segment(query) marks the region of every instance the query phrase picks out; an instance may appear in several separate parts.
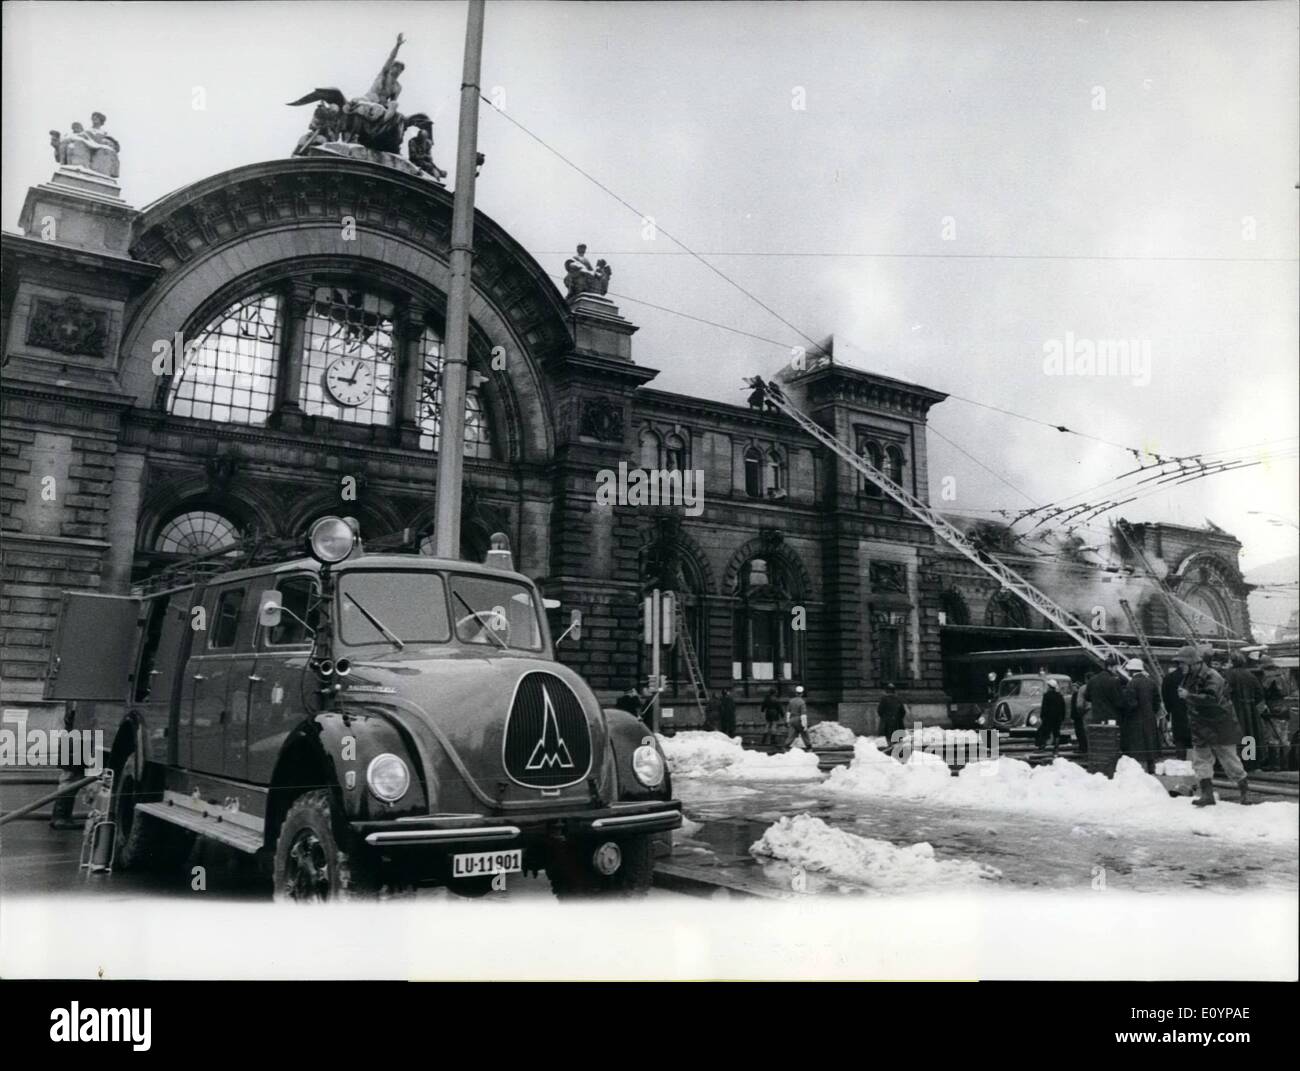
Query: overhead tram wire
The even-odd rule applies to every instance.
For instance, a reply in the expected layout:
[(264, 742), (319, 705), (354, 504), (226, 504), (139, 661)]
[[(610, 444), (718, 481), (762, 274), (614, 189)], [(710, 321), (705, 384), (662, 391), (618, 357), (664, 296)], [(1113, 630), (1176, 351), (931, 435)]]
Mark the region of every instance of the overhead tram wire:
[[(638, 249), (608, 252), (609, 256), (630, 256), (645, 255), (668, 256), (708, 256), (748, 258), (909, 259), (1064, 261), (1118, 261), (1122, 262), (1295, 263), (1300, 257), (1234, 257), (1038, 254), (960, 253), (857, 251), (707, 251), (699, 254), (669, 250)], [(559, 250), (538, 251), (540, 255), (568, 255), (567, 251)]]
[[(812, 348), (810, 356), (824, 355), (821, 344), (761, 299), (660, 225), (656, 224), (657, 231), (679, 246), (685, 255), (692, 257), (809, 343)], [(1139, 458), (1144, 455), (1165, 461), (1195, 460), (1196, 455), (1168, 457), (1074, 429), (952, 393), (947, 391), (948, 397), (1072, 435), (1124, 450)], [(611, 188), (496, 105), (486, 96), (480, 93), (480, 99), (497, 114), (641, 219), (647, 218), (645, 214)], [(1026, 254), (1005, 256), (1023, 259), (1046, 259)], [(1062, 257), (1062, 259), (1106, 259), (1102, 257)], [(769, 339), (762, 339), (780, 347), (785, 344)], [(725, 330), (735, 330), (716, 323), (708, 322)], [(702, 320), (689, 314), (680, 313), (688, 318)]]

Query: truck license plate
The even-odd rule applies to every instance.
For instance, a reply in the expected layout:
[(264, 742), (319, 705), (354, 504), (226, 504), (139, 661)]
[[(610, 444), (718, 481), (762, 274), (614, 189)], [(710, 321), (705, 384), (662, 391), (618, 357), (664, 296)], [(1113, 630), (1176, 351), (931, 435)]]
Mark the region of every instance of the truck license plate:
[(453, 856), (453, 878), (515, 873), (522, 872), (522, 849), (506, 850), (505, 851), (457, 854)]

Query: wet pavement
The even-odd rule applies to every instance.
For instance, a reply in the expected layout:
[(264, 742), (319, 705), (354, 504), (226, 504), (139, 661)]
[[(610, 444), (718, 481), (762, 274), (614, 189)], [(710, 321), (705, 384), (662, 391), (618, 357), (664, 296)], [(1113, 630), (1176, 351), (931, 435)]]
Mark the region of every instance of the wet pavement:
[[(806, 785), (731, 784), (682, 778), (674, 786), (691, 824), (676, 834), (672, 867), (704, 881), (712, 874), (730, 884), (750, 885), (758, 894), (793, 894), (793, 871), (783, 863), (755, 859), (748, 849), (779, 817), (806, 813), (855, 834), (903, 846), (930, 842), (938, 860), (965, 860), (998, 868), (1002, 878), (981, 886), (1023, 890), (1033, 888), (1077, 891), (1095, 888), (1100, 875), (1108, 888), (1138, 892), (1196, 889), (1230, 893), (1258, 889), (1295, 891), (1300, 888), (1300, 852), (1295, 843), (1229, 841), (1197, 834), (1143, 829), (1128, 825), (992, 810), (961, 811), (923, 801), (882, 798), (841, 800), (813, 795)], [(804, 876), (807, 892), (872, 892), (810, 873)]]

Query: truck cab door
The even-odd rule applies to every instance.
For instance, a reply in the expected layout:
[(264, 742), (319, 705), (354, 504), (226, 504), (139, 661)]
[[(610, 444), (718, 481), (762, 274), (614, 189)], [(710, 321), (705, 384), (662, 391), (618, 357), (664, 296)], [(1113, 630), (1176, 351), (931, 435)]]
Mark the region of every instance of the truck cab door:
[[(229, 705), (232, 698), (237, 708), (242, 704), (245, 719), (248, 678), (254, 657), (250, 647), (255, 606), (249, 607), (249, 583), (245, 582), (210, 587), (203, 601), (207, 629), (196, 634), (193, 649), (195, 653), (186, 667), (184, 731), (180, 741), (180, 763), (200, 772), (223, 774), (226, 768), (226, 733), (231, 714)], [(241, 718), (239, 732), (244, 732), (244, 722)]]
[(191, 589), (162, 594), (147, 600), (140, 658), (132, 684), (132, 706), (142, 715), (149, 738), (149, 755), (155, 760), (175, 764), (182, 680), (192, 634), (190, 610), (195, 594)]
[(308, 695), (316, 689), (315, 675), (308, 668), (314, 633), (319, 624), (319, 580), (309, 572), (278, 576), (275, 588), (280, 594), (284, 612), (280, 624), (273, 628), (258, 627), (257, 658), (250, 683), (247, 752), (247, 778), (257, 785), (269, 784), (282, 746), (289, 733), (306, 715), (304, 695)]

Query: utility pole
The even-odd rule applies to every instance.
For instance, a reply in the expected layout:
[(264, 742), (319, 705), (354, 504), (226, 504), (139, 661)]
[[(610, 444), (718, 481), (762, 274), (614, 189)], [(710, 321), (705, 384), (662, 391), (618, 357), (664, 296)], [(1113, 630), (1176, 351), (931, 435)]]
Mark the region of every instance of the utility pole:
[(473, 245), (475, 174), (477, 166), (477, 134), (485, 0), (469, 0), (462, 80), (450, 258), (451, 272), (441, 386), (440, 432), (435, 523), (435, 555), (453, 559), (459, 558), (465, 401), (467, 388), (469, 307)]

